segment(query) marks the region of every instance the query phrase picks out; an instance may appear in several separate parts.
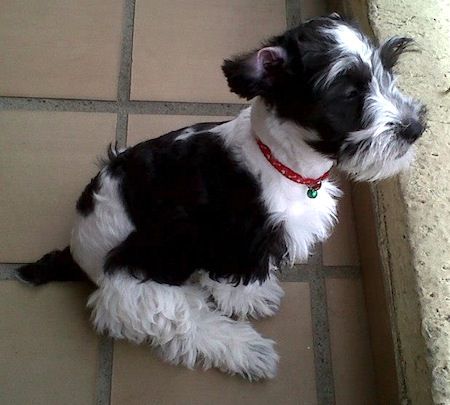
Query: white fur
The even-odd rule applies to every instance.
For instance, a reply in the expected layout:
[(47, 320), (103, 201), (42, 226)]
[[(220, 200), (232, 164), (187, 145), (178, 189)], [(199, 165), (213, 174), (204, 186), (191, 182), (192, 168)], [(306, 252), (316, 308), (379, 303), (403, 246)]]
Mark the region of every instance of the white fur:
[(360, 32), (349, 26), (344, 24), (337, 24), (333, 27), (324, 29), (323, 32), (327, 35), (331, 36), (337, 43), (337, 47), (341, 52), (343, 54), (353, 55), (358, 57), (364, 62), (371, 66), (372, 60), (373, 49), (368, 41)]
[(193, 129), (189, 128), (188, 128), (175, 138), (176, 141), (180, 141), (189, 139), (193, 134), (197, 134), (196, 133)]
[(356, 65), (360, 60), (354, 55), (347, 55), (341, 57), (323, 74), (319, 78), (315, 84), (315, 88), (328, 88), (338, 76), (348, 70), (352, 65)]
[(214, 131), (223, 137), (226, 144), (241, 161), (260, 181), (262, 189), (262, 198), (275, 224), (282, 221), (287, 232), (288, 258), (291, 262), (305, 260), (314, 244), (327, 238), (336, 220), (336, 197), (341, 195), (340, 190), (329, 180), (325, 180), (315, 199), (307, 198), (307, 187), (287, 179), (270, 164), (261, 152), (255, 140), (255, 135), (270, 147), (275, 157), (284, 164), (306, 177), (318, 178), (332, 167), (333, 161), (323, 156), (308, 146), (305, 140), (314, 138), (316, 135), (290, 122), (278, 119), (272, 110), (267, 107), (261, 99), (255, 98), (251, 107), (246, 109), (234, 120), (215, 128)]
[(136, 343), (149, 342), (165, 360), (175, 364), (182, 364), (190, 368), (200, 364), (204, 369), (215, 367), (228, 373), (241, 375), (251, 380), (275, 377), (278, 356), (274, 350), (274, 342), (259, 335), (249, 323), (235, 321), (208, 306), (207, 295), (198, 285), (171, 286), (150, 281), (144, 283), (124, 273), (119, 272), (111, 276), (106, 276), (102, 279), (98, 290), (91, 295), (88, 306), (93, 308), (92, 317), (94, 325), (99, 332), (107, 332), (116, 339), (127, 339)]
[(373, 48), (364, 36), (359, 32), (349, 26), (337, 23), (334, 27), (323, 29), (323, 33), (331, 38), (336, 42), (336, 46), (333, 48), (333, 52), (336, 52), (337, 57), (333, 64), (318, 78), (315, 86), (325, 88), (329, 86), (338, 76), (347, 70), (352, 66), (359, 64), (361, 60), (371, 68), (372, 66)]
[(106, 171), (102, 170), (100, 174), (100, 187), (98, 192), (94, 194), (94, 211), (88, 215), (84, 216), (78, 213), (72, 230), (70, 246), (72, 256), (79, 266), (84, 270), (94, 283), (98, 283), (103, 276), (103, 267), (105, 258), (109, 251), (119, 245), (134, 229), (134, 227), (129, 218), (124, 208), (117, 190), (118, 184), (118, 180), (108, 175)]
[(272, 272), (267, 280), (263, 283), (257, 282), (250, 283), (247, 285), (240, 284), (236, 286), (225, 279), (220, 281), (212, 280), (207, 273), (203, 273), (200, 280), (200, 284), (211, 294), (221, 312), (227, 316), (235, 316), (241, 319), (246, 319), (250, 317), (255, 319), (274, 315), (277, 311), (284, 293), (279, 283), (275, 272)]

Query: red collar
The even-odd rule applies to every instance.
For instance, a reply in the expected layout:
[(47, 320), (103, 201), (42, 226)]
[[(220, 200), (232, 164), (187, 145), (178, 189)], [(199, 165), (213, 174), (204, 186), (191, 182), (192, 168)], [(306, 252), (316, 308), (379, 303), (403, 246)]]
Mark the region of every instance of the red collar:
[(290, 180), (308, 187), (307, 196), (314, 199), (317, 195), (317, 191), (321, 188), (322, 181), (328, 178), (330, 173), (331, 169), (318, 178), (308, 178), (304, 177), (283, 164), (274, 157), (269, 147), (265, 144), (257, 137), (255, 137), (257, 143), (261, 151), (270, 164), (279, 172), (284, 176)]

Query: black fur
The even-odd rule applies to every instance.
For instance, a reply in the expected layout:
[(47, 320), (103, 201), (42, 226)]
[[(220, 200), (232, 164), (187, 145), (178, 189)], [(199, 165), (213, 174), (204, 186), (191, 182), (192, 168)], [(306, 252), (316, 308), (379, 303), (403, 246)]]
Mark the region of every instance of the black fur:
[(93, 193), (98, 192), (99, 186), (99, 180), (98, 175), (92, 178), (90, 182), (85, 188), (78, 200), (76, 206), (77, 211), (84, 216), (88, 216), (94, 209), (94, 204)]
[(88, 279), (84, 272), (82, 270), (74, 261), (71, 255), (69, 247), (66, 247), (63, 251), (55, 250), (45, 255), (36, 262), (23, 266), (16, 271), (19, 278), (34, 285), (39, 285), (44, 284), (50, 281), (83, 281)]
[[(186, 140), (173, 142), (182, 130), (139, 144), (124, 152), (112, 161), (109, 167), (109, 173), (120, 180), (121, 195), (127, 211), (136, 229), (125, 241), (110, 252), (105, 265), (105, 272), (110, 273), (122, 270), (130, 271), (137, 277), (180, 286), (195, 270), (202, 269), (207, 270), (212, 278), (229, 277), (234, 282), (264, 281), (268, 274), (270, 256), (275, 264), (280, 263), (286, 251), (283, 226), (270, 226), (268, 212), (260, 200), (261, 191), (258, 182), (244, 167), (233, 159), (217, 135), (204, 131)], [(193, 126), (193, 130), (212, 128), (212, 123)]]

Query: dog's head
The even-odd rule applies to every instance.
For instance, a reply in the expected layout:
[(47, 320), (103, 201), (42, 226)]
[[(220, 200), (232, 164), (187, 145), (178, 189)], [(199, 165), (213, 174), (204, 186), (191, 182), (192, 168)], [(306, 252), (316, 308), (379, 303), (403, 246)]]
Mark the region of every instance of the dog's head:
[(361, 31), (335, 13), (329, 16), (313, 19), (300, 26), (270, 40), (260, 49), (225, 61), (222, 68), (232, 91), (247, 99), (260, 96), (280, 119), (289, 120), (310, 130), (311, 137), (306, 141), (318, 151), (336, 160), (339, 166), (358, 180), (376, 180), (393, 175), (409, 164), (413, 154), (411, 146), (423, 133), (425, 109), (422, 104), (399, 91), (396, 85), (393, 69), (400, 55), (412, 42), (410, 38), (393, 37), (377, 48)]

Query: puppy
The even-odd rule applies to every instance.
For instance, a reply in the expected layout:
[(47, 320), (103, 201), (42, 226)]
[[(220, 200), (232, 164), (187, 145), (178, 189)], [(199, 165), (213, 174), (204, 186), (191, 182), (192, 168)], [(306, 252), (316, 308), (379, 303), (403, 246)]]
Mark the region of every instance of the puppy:
[(37, 262), (19, 269), (19, 278), (34, 284), (40, 284), (53, 280), (79, 279), (83, 273), (99, 287), (88, 300), (95, 328), (115, 338), (151, 344), (166, 361), (191, 367), (215, 368), (253, 380), (275, 377), (278, 358), (271, 341), (259, 335), (245, 319), (269, 316), (276, 312), (283, 294), (275, 274), (281, 265), (305, 259), (314, 244), (327, 238), (336, 219), (336, 199), (341, 192), (328, 178), (329, 170), (335, 165), (355, 179), (373, 181), (392, 176), (409, 165), (413, 156), (413, 144), (424, 131), (424, 106), (397, 90), (392, 68), (412, 40), (395, 36), (378, 47), (352, 25), (336, 14), (326, 17), (316, 18), (269, 40), (261, 48), (225, 61), (222, 68), (231, 90), (252, 103), (230, 122), (201, 123), (172, 132), (121, 151), (112, 148), (108, 161), (85, 189), (77, 202), (77, 218), (73, 228), (70, 247), (50, 253)]

